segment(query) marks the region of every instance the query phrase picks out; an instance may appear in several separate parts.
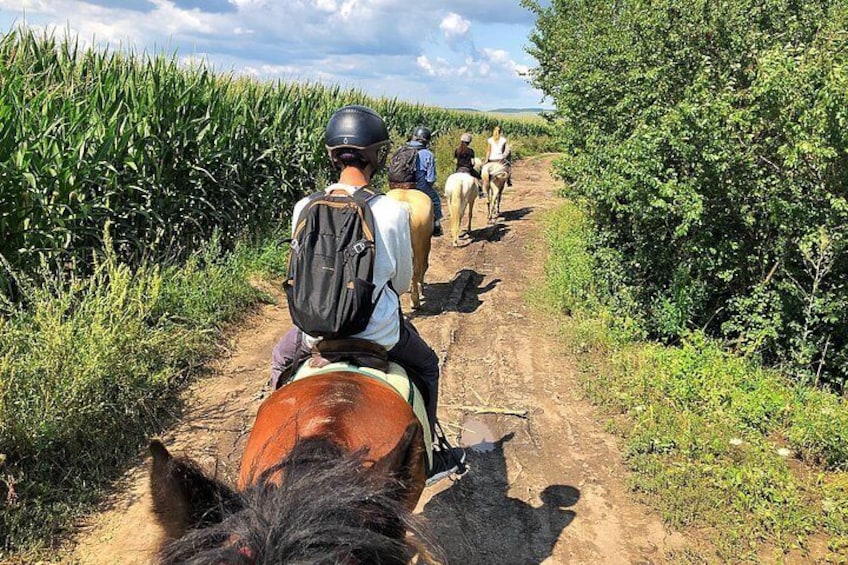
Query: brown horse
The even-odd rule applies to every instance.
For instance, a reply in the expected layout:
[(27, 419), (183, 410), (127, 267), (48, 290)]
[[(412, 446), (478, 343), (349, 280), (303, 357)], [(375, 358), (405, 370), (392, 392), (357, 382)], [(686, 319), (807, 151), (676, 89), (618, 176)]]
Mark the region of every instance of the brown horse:
[(152, 441), (151, 487), (154, 513), (170, 539), (160, 550), (161, 563), (257, 563), (408, 563), (417, 553), (427, 564), (444, 561), (436, 545), (431, 543), (419, 519), (411, 514), (425, 485), (425, 449), (422, 426), (405, 400), (385, 383), (350, 371), (335, 371), (290, 383), (274, 392), (260, 407), (242, 458), (237, 491), (202, 473), (193, 461), (173, 457), (159, 441)]

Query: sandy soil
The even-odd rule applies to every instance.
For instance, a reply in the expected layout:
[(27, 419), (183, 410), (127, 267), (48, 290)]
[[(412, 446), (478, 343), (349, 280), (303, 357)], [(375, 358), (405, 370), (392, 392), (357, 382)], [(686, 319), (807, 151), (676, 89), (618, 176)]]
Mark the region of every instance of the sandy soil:
[[(475, 204), (474, 230), (464, 246), (454, 249), (447, 237), (435, 240), (427, 276), (423, 308), (411, 318), (440, 356), (443, 368), (440, 416), (449, 437), (477, 446), (469, 452), (470, 472), (455, 483), (447, 480), (426, 490), (418, 507), (455, 564), (665, 563), (667, 552), (687, 544), (682, 535), (668, 531), (659, 518), (627, 493), (625, 470), (616, 439), (604, 432), (600, 417), (580, 395), (574, 360), (564, 353), (549, 330), (551, 321), (526, 305), (526, 292), (541, 276), (544, 257), (540, 236), (542, 211), (556, 205), (556, 183), (549, 175), (551, 156), (519, 162), (514, 171), (515, 185), (504, 194), (502, 222), (494, 226), (485, 226), (485, 203)], [(289, 324), (285, 303), (264, 307), (235, 332), (229, 355), (216, 363), (210, 376), (196, 381), (187, 394), (187, 410), (180, 423), (163, 438), (172, 451), (187, 453), (223, 478), (234, 479), (247, 432), (264, 394), (271, 348)], [(149, 564), (160, 535), (150, 516), (147, 489), (147, 461), (141, 457), (103, 510), (82, 527), (63, 561), (84, 564)], [(526, 418), (502, 414), (476, 414), (472, 408), (481, 406), (528, 411)]]

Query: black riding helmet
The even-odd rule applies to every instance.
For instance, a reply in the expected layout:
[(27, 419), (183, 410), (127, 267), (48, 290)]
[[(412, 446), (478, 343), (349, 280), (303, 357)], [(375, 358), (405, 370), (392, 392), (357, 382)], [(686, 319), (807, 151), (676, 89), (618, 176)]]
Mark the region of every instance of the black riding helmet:
[(419, 125), (413, 130), (412, 135), (413, 140), (417, 140), (422, 142), (429, 145), (432, 135), (432, 131), (428, 128), (422, 125)]
[(348, 105), (336, 111), (330, 118), (325, 130), (325, 146), (334, 165), (340, 169), (341, 165), (337, 158), (338, 153), (343, 149), (355, 149), (376, 172), (384, 165), (389, 149), (390, 142), (389, 135), (386, 125), (381, 116), (369, 108), (361, 105)]

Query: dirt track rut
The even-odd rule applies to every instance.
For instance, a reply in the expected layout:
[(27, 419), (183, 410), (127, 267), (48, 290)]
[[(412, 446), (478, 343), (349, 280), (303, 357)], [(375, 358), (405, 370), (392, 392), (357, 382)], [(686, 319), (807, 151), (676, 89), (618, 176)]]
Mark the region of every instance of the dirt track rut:
[[(492, 441), (469, 455), (471, 471), (457, 482), (445, 481), (426, 490), (418, 507), (455, 564), (665, 563), (667, 551), (686, 543), (680, 535), (667, 531), (658, 517), (633, 499), (625, 487), (626, 473), (615, 438), (605, 433), (596, 411), (581, 398), (574, 361), (566, 355), (546, 327), (552, 322), (526, 305), (526, 292), (541, 276), (544, 258), (541, 231), (542, 212), (556, 205), (556, 183), (549, 175), (551, 156), (519, 162), (514, 171), (515, 186), (506, 190), (503, 203), (504, 218), (497, 226), (485, 226), (485, 204), (477, 202), (472, 234), (463, 247), (452, 249), (448, 236), (434, 241), (422, 310), (412, 316), (413, 322), (440, 356), (443, 368), (440, 417), (450, 437)], [(186, 414), (165, 439), (171, 449), (189, 454), (223, 478), (234, 479), (247, 432), (263, 395), (271, 349), (289, 323), (285, 303), (263, 307), (234, 334), (230, 355), (216, 363), (210, 376), (197, 381), (188, 393)], [(160, 536), (149, 515), (145, 461), (141, 460), (126, 475), (124, 485), (100, 513), (83, 526), (73, 549), (63, 561), (90, 564), (147, 564)], [(529, 411), (526, 418), (503, 414), (474, 414), (474, 405)]]

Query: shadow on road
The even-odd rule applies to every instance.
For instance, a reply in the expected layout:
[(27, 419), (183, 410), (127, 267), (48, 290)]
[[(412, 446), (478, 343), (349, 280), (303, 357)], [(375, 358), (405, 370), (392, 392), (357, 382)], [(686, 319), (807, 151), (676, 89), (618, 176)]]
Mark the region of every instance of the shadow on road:
[(432, 316), (447, 312), (471, 313), (477, 310), (482, 303), (480, 296), (492, 290), (500, 283), (500, 279), (492, 279), (486, 285), (482, 285), (485, 276), (471, 269), (462, 269), (450, 282), (425, 284), (423, 302), (421, 308), (413, 313), (411, 317)]
[(468, 449), (469, 472), (450, 488), (434, 496), (423, 509), (423, 513), (437, 539), (452, 563), (473, 564), (539, 564), (550, 556), (561, 533), (575, 518), (575, 512), (567, 509), (579, 500), (580, 492), (577, 488), (565, 485), (550, 485), (540, 494), (541, 506), (534, 507), (522, 500), (508, 496), (509, 484), (503, 445), (514, 437), (511, 433), (494, 443), (490, 451), (483, 453)]
[(505, 225), (501, 223), (495, 223), (495, 224), (476, 229), (470, 231), (465, 239), (466, 245), (472, 243), (484, 241), (489, 242), (500, 242), (509, 231), (509, 228)]
[(504, 221), (515, 221), (522, 220), (526, 216), (533, 212), (534, 208), (532, 207), (525, 207), (515, 210), (505, 211), (501, 213), (501, 216)]

